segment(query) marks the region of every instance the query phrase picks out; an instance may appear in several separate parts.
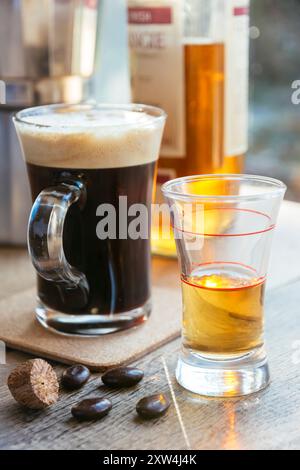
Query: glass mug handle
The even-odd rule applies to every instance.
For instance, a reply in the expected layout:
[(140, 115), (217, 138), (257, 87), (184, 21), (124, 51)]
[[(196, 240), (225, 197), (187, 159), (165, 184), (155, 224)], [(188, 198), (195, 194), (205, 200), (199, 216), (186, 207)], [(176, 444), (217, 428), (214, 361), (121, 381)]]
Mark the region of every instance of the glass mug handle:
[(56, 186), (50, 187), (41, 191), (34, 203), (29, 217), (28, 234), (28, 247), (32, 262), (38, 274), (46, 280), (61, 284), (68, 290), (79, 289), (82, 297), (81, 302), (86, 303), (88, 299), (89, 287), (85, 274), (69, 264), (64, 253), (63, 242), (63, 237), (64, 223), (69, 209), (74, 203), (78, 202), (80, 209), (84, 206), (86, 198), (85, 186), (81, 183), (61, 183)]

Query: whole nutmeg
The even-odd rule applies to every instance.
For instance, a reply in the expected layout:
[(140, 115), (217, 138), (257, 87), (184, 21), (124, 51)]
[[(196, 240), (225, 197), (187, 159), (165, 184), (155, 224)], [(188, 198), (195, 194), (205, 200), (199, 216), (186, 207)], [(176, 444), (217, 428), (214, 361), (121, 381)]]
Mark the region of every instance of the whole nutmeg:
[(43, 409), (57, 402), (58, 398), (59, 384), (55, 371), (49, 363), (41, 359), (33, 359), (25, 362), (16, 367), (9, 375), (7, 383), (9, 389), (12, 395), (17, 402), (26, 407), (32, 409)]

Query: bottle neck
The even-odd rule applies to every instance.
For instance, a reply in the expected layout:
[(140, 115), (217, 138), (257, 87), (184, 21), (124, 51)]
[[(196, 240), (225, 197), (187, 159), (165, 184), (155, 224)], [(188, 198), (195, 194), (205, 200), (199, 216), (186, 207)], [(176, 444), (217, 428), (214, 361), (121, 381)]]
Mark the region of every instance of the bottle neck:
[(184, 19), (184, 42), (194, 42), (221, 43), (225, 41), (225, 30), (226, 24), (225, 20), (226, 16), (225, 0), (184, 0), (184, 9), (183, 13)]

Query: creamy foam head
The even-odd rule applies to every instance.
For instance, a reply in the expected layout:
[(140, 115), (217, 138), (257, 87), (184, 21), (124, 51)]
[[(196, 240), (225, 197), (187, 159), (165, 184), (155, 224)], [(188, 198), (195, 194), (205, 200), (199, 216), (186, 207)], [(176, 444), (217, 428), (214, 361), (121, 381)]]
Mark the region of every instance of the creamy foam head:
[(152, 115), (143, 110), (124, 108), (112, 108), (87, 105), (79, 105), (75, 106), (54, 106), (40, 108), (44, 113), (38, 112), (38, 108), (19, 113), (15, 121), (24, 151), (25, 159), (28, 163), (49, 167), (86, 169), (127, 167), (149, 163), (155, 161), (158, 157), (164, 123), (164, 116)]

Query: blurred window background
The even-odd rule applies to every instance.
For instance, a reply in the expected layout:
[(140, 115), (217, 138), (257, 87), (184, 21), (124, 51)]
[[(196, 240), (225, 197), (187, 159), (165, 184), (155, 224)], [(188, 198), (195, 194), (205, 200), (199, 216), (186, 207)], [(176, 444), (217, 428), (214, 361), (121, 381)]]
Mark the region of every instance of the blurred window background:
[(251, 0), (250, 57), (250, 144), (246, 166), (247, 172), (267, 175), (284, 180), (289, 186), (287, 198), (300, 201), (300, 93), (298, 93), (298, 105), (292, 103), (292, 96), (295, 91), (291, 88), (294, 81), (298, 80), (300, 86), (300, 0)]

